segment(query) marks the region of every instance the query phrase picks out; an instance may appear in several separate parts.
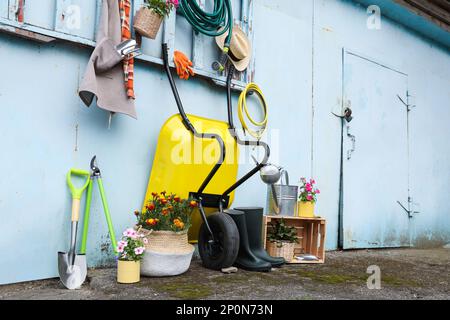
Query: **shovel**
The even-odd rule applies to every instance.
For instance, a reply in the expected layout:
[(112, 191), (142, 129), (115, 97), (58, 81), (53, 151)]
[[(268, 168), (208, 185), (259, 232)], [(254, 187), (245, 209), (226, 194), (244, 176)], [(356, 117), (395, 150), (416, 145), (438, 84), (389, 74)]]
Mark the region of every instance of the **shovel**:
[[(68, 253), (64, 252), (58, 252), (58, 267), (60, 279), (66, 288), (71, 289), (78, 289), (84, 282), (87, 275), (87, 267), (86, 256), (83, 254), (76, 254), (76, 242), (79, 217), (80, 203), (83, 192), (87, 187), (90, 181), (90, 173), (86, 171), (75, 169), (71, 169), (67, 175), (67, 182), (71, 191), (73, 202), (72, 201), (71, 234), (71, 238), (70, 249)], [(88, 177), (85, 183), (81, 188), (77, 189), (73, 184), (71, 179), (72, 175), (83, 176)]]

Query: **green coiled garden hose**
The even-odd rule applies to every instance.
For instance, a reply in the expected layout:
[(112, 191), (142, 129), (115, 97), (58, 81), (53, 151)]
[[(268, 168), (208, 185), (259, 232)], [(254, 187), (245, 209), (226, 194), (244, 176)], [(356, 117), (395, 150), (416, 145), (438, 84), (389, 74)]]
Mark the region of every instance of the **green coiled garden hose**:
[(196, 0), (180, 0), (179, 9), (182, 14), (190, 24), (195, 31), (211, 37), (215, 37), (220, 36), (228, 32), (224, 47), (222, 56), (219, 63), (222, 69), (226, 61), (232, 37), (233, 23), (233, 16), (231, 0), (214, 0), (214, 8), (212, 12), (207, 12), (200, 7)]

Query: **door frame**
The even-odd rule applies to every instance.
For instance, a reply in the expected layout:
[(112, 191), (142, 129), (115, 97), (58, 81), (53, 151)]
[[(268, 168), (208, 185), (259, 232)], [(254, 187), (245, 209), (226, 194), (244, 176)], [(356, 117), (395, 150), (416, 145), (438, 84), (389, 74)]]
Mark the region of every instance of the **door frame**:
[[(346, 47), (342, 47), (341, 74), (341, 115), (343, 115), (347, 104), (345, 82), (345, 66), (347, 61), (346, 59), (347, 55), (351, 55), (375, 64), (400, 74), (406, 76), (407, 88), (406, 96), (401, 102), (406, 103), (407, 113), (407, 162), (408, 160), (407, 166), (408, 178), (407, 185), (408, 199), (411, 199), (410, 176), (410, 140), (409, 97), (410, 97), (409, 90), (409, 75), (398, 68), (391, 65), (381, 60), (371, 57), (368, 55)], [(344, 199), (343, 195), (344, 189), (344, 134), (346, 122), (344, 116), (340, 116), (341, 124), (341, 132), (340, 165), (339, 188), (338, 222), (338, 241), (337, 246), (339, 250), (344, 250)], [(408, 210), (411, 210), (410, 205), (412, 204), (408, 200)]]

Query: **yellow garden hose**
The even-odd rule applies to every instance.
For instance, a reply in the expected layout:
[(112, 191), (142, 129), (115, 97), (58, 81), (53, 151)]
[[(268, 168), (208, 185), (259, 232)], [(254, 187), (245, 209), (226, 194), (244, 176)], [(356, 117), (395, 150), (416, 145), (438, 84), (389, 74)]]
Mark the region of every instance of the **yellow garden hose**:
[[(242, 125), (243, 129), (256, 139), (260, 140), (265, 131), (267, 127), (268, 119), (268, 109), (266, 101), (262, 92), (258, 85), (254, 83), (249, 83), (241, 94), (239, 98), (238, 105), (238, 111), (239, 119)], [(260, 105), (264, 113), (264, 119), (260, 122), (254, 120), (250, 115), (248, 110), (246, 101), (247, 97), (250, 93), (254, 93), (257, 95), (260, 102)], [(244, 117), (244, 113), (250, 122), (255, 126), (261, 128), (256, 131), (249, 128)]]

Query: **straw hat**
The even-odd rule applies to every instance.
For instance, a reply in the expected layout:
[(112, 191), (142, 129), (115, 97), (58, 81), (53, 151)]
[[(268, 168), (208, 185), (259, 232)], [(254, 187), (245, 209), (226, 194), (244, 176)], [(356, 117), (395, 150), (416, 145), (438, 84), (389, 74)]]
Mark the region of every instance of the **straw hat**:
[[(240, 71), (244, 71), (249, 65), (252, 53), (252, 46), (250, 41), (245, 33), (236, 23), (233, 27), (233, 32), (231, 41), (230, 46), (229, 57), (231, 61), (235, 66), (236, 70)], [(220, 36), (216, 37), (216, 42), (220, 49), (224, 49), (225, 40), (229, 33), (229, 31)]]

